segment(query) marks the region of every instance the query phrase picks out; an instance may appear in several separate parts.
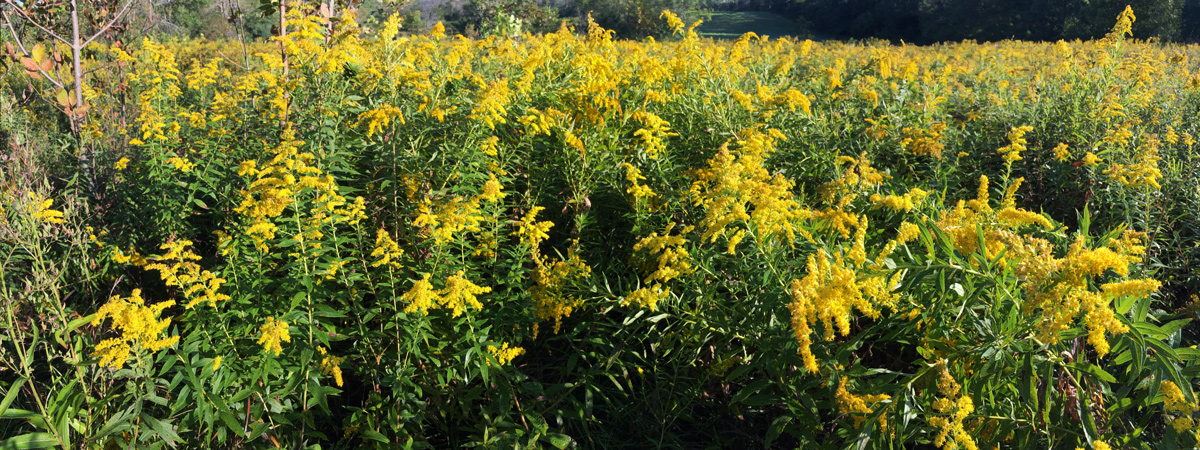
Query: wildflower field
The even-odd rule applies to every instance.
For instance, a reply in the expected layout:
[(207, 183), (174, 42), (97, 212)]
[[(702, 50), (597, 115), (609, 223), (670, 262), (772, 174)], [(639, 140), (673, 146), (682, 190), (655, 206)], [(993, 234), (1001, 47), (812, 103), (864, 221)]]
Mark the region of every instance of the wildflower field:
[(1132, 11), (1125, 10), (1108, 37), (1089, 42), (892, 45), (885, 42), (813, 42), (748, 34), (734, 41), (707, 40), (669, 11), (661, 15), (669, 40), (619, 41), (594, 22), (555, 33), (475, 40), (446, 35), (440, 25), (425, 35), (398, 35), (398, 16), (372, 30), (358, 26), (353, 15), (292, 3), (283, 32), (270, 42), (91, 41), (78, 56), (35, 31), (6, 35), (0, 103), (0, 349), (0, 448), (770, 448), (1109, 449), (1194, 448), (1200, 435), (1200, 328), (1190, 322), (1200, 311), (1200, 156), (1200, 47), (1131, 40)]

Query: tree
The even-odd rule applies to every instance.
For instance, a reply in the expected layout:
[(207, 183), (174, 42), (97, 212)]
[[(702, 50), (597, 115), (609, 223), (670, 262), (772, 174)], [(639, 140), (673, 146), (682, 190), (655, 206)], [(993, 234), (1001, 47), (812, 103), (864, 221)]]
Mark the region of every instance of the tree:
[[(92, 169), (93, 149), (85, 145), (82, 133), (89, 107), (84, 97), (85, 70), (82, 54), (84, 48), (97, 39), (123, 30), (126, 25), (121, 22), (135, 1), (125, 0), (123, 5), (118, 4), (119, 0), (41, 0), (27, 4), (20, 0), (4, 0), (0, 7), (0, 19), (13, 38), (13, 43), (7, 43), (5, 49), (10, 59), (18, 60), (31, 79), (44, 81), (52, 86), (49, 92), (41, 91), (42, 97), (64, 114), (69, 124), (70, 131), (78, 148), (78, 158), (90, 192), (95, 196), (96, 190)], [(69, 56), (63, 55), (59, 49), (64, 47), (71, 52)]]

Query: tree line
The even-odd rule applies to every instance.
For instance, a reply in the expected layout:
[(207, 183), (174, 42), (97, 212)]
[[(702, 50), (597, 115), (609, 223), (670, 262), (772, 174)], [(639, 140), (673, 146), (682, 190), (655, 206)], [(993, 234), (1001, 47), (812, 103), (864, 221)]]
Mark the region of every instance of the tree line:
[(875, 38), (920, 43), (969, 40), (988, 41), (1011, 39), (1042, 41), (1085, 39), (1103, 36), (1111, 27), (1113, 19), (1129, 4), (1138, 17), (1133, 30), (1134, 36), (1141, 39), (1156, 38), (1165, 41), (1200, 42), (1200, 0), (733, 0), (714, 4), (714, 8), (732, 10), (770, 10), (794, 18), (814, 33), (835, 38)]

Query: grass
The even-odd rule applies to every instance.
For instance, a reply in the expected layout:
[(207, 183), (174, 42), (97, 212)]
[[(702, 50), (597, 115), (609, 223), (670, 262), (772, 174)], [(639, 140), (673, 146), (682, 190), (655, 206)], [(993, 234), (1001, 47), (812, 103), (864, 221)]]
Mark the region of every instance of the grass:
[(747, 12), (714, 12), (705, 14), (704, 22), (698, 27), (697, 31), (701, 36), (717, 39), (735, 39), (748, 32), (754, 32), (759, 35), (764, 35), (772, 37), (793, 36), (806, 36), (810, 34), (795, 21), (776, 13), (761, 11), (751, 11)]

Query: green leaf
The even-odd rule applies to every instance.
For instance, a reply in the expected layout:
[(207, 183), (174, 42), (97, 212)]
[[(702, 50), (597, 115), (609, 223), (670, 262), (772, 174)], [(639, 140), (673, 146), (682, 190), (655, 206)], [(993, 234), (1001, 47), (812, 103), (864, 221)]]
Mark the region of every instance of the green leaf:
[(56, 446), (59, 442), (52, 434), (41, 432), (34, 432), (10, 438), (0, 443), (0, 450), (16, 450), (31, 449), (48, 448)]
[(24, 419), (30, 421), (35, 427), (42, 428), (48, 428), (45, 419), (41, 414), (31, 411), (14, 408), (9, 408), (0, 415), (0, 419)]
[(142, 414), (141, 419), (150, 424), (151, 428), (155, 435), (156, 435), (173, 447), (176, 447), (175, 443), (182, 441), (179, 435), (174, 431), (174, 427), (167, 422), (162, 421), (148, 414)]
[(773, 420), (768, 429), (765, 438), (765, 444), (769, 446), (772, 442), (780, 436), (792, 419), (792, 416), (788, 415), (782, 415)]
[(363, 438), (369, 440), (379, 442), (385, 444), (391, 443), (386, 436), (376, 431), (370, 430), (362, 430), (361, 433)]
[(1191, 319), (1179, 319), (1168, 323), (1160, 327), (1161, 331), (1168, 336), (1173, 334), (1179, 331), (1185, 326), (1193, 320)]
[(1108, 383), (1116, 383), (1116, 378), (1102, 369), (1098, 366), (1088, 363), (1078, 362), (1066, 363), (1065, 366), (1091, 375), (1099, 379)]
[(91, 322), (94, 318), (96, 314), (94, 312), (93, 314), (70, 321), (63, 329), (57, 330), (54, 334), (56, 342), (65, 347), (68, 346), (63, 339), (63, 335), (71, 332), (86, 324)]
[(229, 430), (238, 436), (242, 436), (242, 434), (244, 427), (240, 425), (235, 417), (232, 413), (224, 411), (220, 411), (219, 416), (222, 421)]
[(753, 382), (741, 389), (738, 393), (733, 396), (732, 400), (735, 402), (742, 402), (753, 394), (754, 394), (768, 387), (773, 381), (769, 379), (760, 379)]
[(540, 437), (539, 440), (550, 444), (559, 449), (564, 449), (571, 445), (572, 439), (567, 435), (556, 433), (548, 433)]
[(22, 377), (20, 378), (10, 386), (4, 397), (0, 402), (0, 417), (4, 417), (5, 413), (16, 398), (20, 391), (20, 389), (29, 378)]

